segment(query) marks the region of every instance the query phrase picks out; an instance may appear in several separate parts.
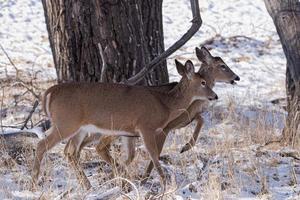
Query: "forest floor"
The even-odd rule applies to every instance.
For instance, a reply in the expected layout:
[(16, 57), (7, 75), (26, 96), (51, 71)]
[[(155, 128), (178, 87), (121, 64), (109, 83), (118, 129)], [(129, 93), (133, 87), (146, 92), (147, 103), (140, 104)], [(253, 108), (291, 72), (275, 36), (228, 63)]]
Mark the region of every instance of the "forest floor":
[[(190, 151), (180, 154), (181, 147), (187, 142), (193, 131), (194, 124), (182, 129), (174, 131), (169, 136), (162, 155), (162, 164), (169, 178), (166, 199), (300, 199), (300, 152), (277, 144), (264, 145), (279, 138), (283, 129), (286, 115), (284, 102), (279, 104), (273, 104), (274, 100), (285, 98), (285, 66), (286, 62), (281, 45), (274, 26), (261, 0), (230, 0), (226, 1), (208, 0), (199, 0), (203, 24), (198, 33), (183, 47), (168, 59), (168, 64), (171, 82), (179, 79), (174, 66), (174, 57), (183, 60), (191, 59), (199, 66), (194, 53), (194, 47), (204, 45), (210, 49), (213, 55), (222, 57), (227, 64), (241, 79), (237, 85), (217, 84), (214, 89), (220, 98), (217, 102), (212, 103), (204, 114), (205, 123), (196, 146)], [(149, 161), (149, 157), (143, 145), (139, 145), (136, 158), (127, 169), (128, 175), (119, 174), (134, 185), (135, 189), (129, 192), (123, 191), (119, 180), (110, 180), (111, 167), (103, 163), (96, 154), (94, 148), (90, 147), (83, 150), (81, 160), (86, 173), (93, 186), (93, 190), (85, 191), (80, 187), (72, 170), (70, 170), (63, 154), (64, 144), (59, 144), (45, 156), (40, 182), (37, 191), (31, 191), (30, 169), (32, 165), (34, 149), (38, 141), (44, 134), (40, 128), (32, 128), (45, 118), (39, 105), (27, 125), (26, 134), (13, 134), (19, 131), (32, 109), (34, 102), (46, 88), (55, 83), (55, 72), (48, 40), (41, 2), (37, 0), (0, 0), (0, 77), (1, 89), (0, 118), (2, 137), (0, 141), (0, 199), (125, 199), (150, 198), (156, 194), (159, 189), (159, 179), (155, 169), (146, 185), (142, 185), (138, 178)], [(191, 15), (188, 0), (164, 0), (163, 7), (165, 44), (167, 48), (190, 27)], [(120, 158), (120, 143), (116, 142), (111, 151), (116, 159)]]

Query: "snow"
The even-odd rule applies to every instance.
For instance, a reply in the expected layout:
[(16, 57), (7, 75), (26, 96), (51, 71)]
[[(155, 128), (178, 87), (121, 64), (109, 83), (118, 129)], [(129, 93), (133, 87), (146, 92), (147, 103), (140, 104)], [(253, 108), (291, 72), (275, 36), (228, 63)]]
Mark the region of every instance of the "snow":
[[(169, 177), (166, 199), (300, 199), (300, 186), (297, 181), (300, 177), (300, 164), (298, 159), (287, 156), (282, 152), (290, 152), (294, 150), (278, 146), (262, 147), (265, 142), (276, 138), (281, 135), (286, 113), (281, 107), (270, 104), (271, 100), (285, 97), (285, 66), (286, 62), (280, 42), (271, 18), (267, 13), (263, 0), (229, 0), (225, 1), (209, 0), (199, 0), (203, 23), (198, 33), (185, 45), (167, 60), (171, 81), (179, 80), (179, 77), (174, 67), (174, 57), (183, 60), (190, 59), (199, 67), (199, 63), (194, 55), (195, 47), (205, 43), (213, 55), (222, 57), (227, 64), (241, 79), (237, 85), (217, 84), (214, 89), (220, 98), (218, 102), (213, 103), (204, 115), (205, 123), (195, 147), (186, 153), (180, 154), (180, 150), (193, 132), (194, 124), (171, 133), (163, 152), (164, 158), (161, 162)], [(82, 165), (94, 188), (89, 191), (83, 190), (78, 183), (72, 170), (70, 170), (63, 154), (64, 145), (60, 144), (48, 153), (43, 163), (44, 168), (37, 191), (31, 191), (30, 174), (33, 157), (33, 146), (27, 145), (20, 162), (13, 159), (11, 153), (1, 147), (0, 160), (0, 199), (93, 199), (106, 198), (121, 199), (128, 198), (137, 199), (137, 193), (143, 198), (154, 196), (159, 189), (159, 178), (155, 169), (147, 184), (142, 185), (137, 177), (142, 174), (149, 158), (143, 146), (139, 146), (137, 156), (132, 165), (128, 166), (129, 178), (120, 173), (120, 177), (125, 177), (138, 188), (127, 193), (121, 190), (120, 180), (111, 180), (112, 168), (100, 161), (93, 148), (84, 149), (81, 157)], [(0, 43), (16, 65), (22, 78), (27, 79), (35, 77), (35, 80), (45, 81), (41, 85), (55, 79), (55, 71), (49, 46), (41, 1), (35, 0), (0, 0)], [(189, 0), (163, 0), (163, 7), (165, 46), (168, 47), (184, 34), (191, 25), (191, 16)], [(21, 92), (20, 88), (11, 87), (0, 95), (5, 98), (1, 106), (1, 123), (8, 125), (26, 118), (33, 100), (23, 95), (24, 100), (17, 105), (16, 100)], [(0, 80), (4, 81), (16, 75), (16, 71), (0, 47)], [(37, 134), (39, 138), (45, 137), (41, 129), (34, 128), (26, 131)], [(6, 128), (1, 131), (9, 135), (18, 129)], [(119, 142), (113, 148), (114, 156), (118, 153)], [(43, 116), (35, 115), (35, 120), (40, 120)], [(21, 114), (16, 114), (15, 106)]]
[[(48, 41), (42, 5), (40, 1), (32, 0), (20, 0), (16, 1), (8, 0), (0, 0), (0, 23), (1, 21), (0, 32), (1, 44), (3, 47), (12, 58), (15, 64), (19, 67), (22, 72), (28, 76), (37, 76), (37, 78), (47, 80), (55, 78), (55, 71), (53, 67), (51, 52)], [(15, 69), (11, 66), (1, 50), (0, 53), (0, 78), (2, 79), (6, 77), (5, 71), (6, 73), (11, 76), (15, 74)], [(42, 73), (46, 71), (48, 73)]]
[[(212, 48), (213, 55), (222, 57), (230, 68), (242, 78), (238, 85), (233, 88), (226, 85), (217, 87), (215, 92), (223, 94), (230, 93), (231, 96), (234, 90), (241, 100), (239, 103), (252, 104), (268, 103), (270, 96), (277, 98), (285, 96), (285, 59), (281, 45), (272, 20), (268, 14), (263, 1), (257, 0), (253, 1), (237, 0), (231, 0), (222, 2), (209, 0), (200, 0), (201, 15), (203, 23), (197, 34), (179, 51), (174, 54), (168, 61), (171, 74), (171, 80), (178, 80), (176, 70), (173, 66), (174, 58), (179, 56), (185, 59), (190, 58), (196, 62), (194, 47), (213, 37), (216, 37), (212, 44), (206, 46)], [(170, 0), (164, 0), (164, 14), (165, 38), (166, 47), (170, 46), (177, 39), (189, 28), (192, 17), (189, 8), (189, 1), (178, 1), (174, 3)], [(236, 36), (242, 36), (235, 39), (229, 39)], [(180, 9), (180, 15), (175, 13)], [(245, 96), (245, 100), (240, 98)]]

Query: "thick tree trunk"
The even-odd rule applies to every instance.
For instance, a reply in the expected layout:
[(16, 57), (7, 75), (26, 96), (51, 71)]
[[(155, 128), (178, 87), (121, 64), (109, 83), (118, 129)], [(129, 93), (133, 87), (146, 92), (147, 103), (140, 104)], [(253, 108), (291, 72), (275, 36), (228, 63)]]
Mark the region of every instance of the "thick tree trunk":
[[(102, 1), (94, 0), (87, 1), (77, 0), (42, 0), (43, 4), (51, 48), (59, 82), (76, 81), (80, 81), (95, 82), (99, 81), (104, 77), (103, 81), (114, 82), (118, 82), (124, 79), (127, 79), (138, 72), (152, 59), (164, 51), (162, 20), (162, 0), (153, 1), (149, 0), (106, 0)], [(158, 84), (168, 82), (168, 75), (165, 61), (149, 74), (141, 84)], [(103, 50), (103, 55), (105, 62), (105, 66), (102, 62), (101, 49)]]
[(286, 56), (287, 60), (286, 83), (287, 95), (288, 107), (287, 105), (288, 114), (286, 122), (286, 126), (283, 132), (283, 142), (286, 144), (299, 147), (300, 145), (300, 4), (299, 0), (265, 0), (266, 7), (274, 22), (282, 44), (284, 52)]

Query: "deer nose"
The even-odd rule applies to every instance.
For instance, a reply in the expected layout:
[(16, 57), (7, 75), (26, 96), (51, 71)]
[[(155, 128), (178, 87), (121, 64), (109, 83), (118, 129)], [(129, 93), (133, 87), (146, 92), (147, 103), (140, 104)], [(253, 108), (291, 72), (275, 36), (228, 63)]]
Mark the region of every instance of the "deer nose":
[(239, 76), (235, 76), (237, 77), (233, 80), (240, 81), (240, 77)]
[(210, 96), (209, 100), (217, 100), (218, 98), (218, 96), (216, 94), (214, 98), (211, 98)]

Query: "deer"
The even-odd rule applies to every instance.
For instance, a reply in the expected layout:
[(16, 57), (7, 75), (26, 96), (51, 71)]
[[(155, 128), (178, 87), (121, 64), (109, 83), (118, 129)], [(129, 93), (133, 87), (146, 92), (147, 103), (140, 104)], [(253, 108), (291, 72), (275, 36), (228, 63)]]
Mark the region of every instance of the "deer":
[[(203, 119), (201, 114), (208, 105), (207, 100), (197, 100), (192, 103), (185, 112), (175, 119), (169, 122), (162, 132), (166, 133), (156, 137), (156, 141), (159, 154), (161, 153), (166, 137), (171, 130), (181, 128), (186, 126), (194, 120), (196, 121), (196, 127), (192, 136), (188, 143), (185, 144), (181, 150), (180, 153), (190, 150), (195, 144), (200, 133), (203, 123)], [(198, 72), (203, 76), (209, 86), (212, 88), (216, 82), (224, 82), (233, 84), (241, 78), (232, 71), (220, 57), (215, 57), (211, 55), (208, 49), (203, 46), (200, 50), (197, 46), (195, 50), (197, 58), (202, 64)], [(110, 164), (115, 163), (109, 152), (109, 148), (112, 142), (118, 138), (117, 136), (102, 136), (98, 135), (91, 135), (81, 140), (79, 145), (77, 138), (71, 138), (66, 146), (66, 149), (76, 143), (77, 149), (69, 148), (74, 150), (69, 152), (69, 156), (76, 160), (79, 159), (81, 149), (85, 146), (91, 143), (95, 143), (96, 140), (99, 140), (96, 146), (96, 151), (104, 161)], [(125, 138), (128, 157), (124, 164), (129, 166), (135, 155), (135, 144), (133, 138)], [(172, 90), (178, 83), (176, 82), (158, 86), (149, 86), (148, 88), (154, 91), (167, 92)], [(148, 166), (148, 167), (144, 176), (143, 175), (144, 182), (150, 174), (153, 168), (152, 161)]]
[[(37, 182), (39, 176), (41, 164), (44, 154), (58, 143), (75, 136), (80, 140), (86, 137), (89, 133), (112, 136), (142, 137), (141, 138), (160, 177), (162, 191), (165, 191), (166, 181), (165, 176), (162, 168), (159, 162), (159, 154), (155, 139), (157, 135), (161, 135), (164, 128), (171, 121), (182, 114), (195, 100), (214, 100), (219, 99), (217, 95), (208, 85), (204, 78), (196, 72), (193, 64), (189, 59), (184, 65), (175, 59), (176, 68), (178, 72), (182, 77), (178, 84), (171, 90), (167, 92), (154, 91), (144, 86), (136, 86), (114, 83), (64, 83), (53, 86), (46, 90), (43, 97), (43, 107), (51, 122), (51, 127), (46, 133), (46, 137), (38, 142), (35, 155), (32, 172), (32, 177), (33, 183)], [(77, 161), (69, 160), (71, 166), (75, 169), (76, 175), (82, 185), (86, 189), (90, 189), (91, 185)]]
[[(160, 154), (164, 145), (167, 135), (171, 130), (180, 128), (185, 127), (195, 120), (196, 122), (196, 126), (192, 136), (189, 141), (181, 148), (180, 153), (183, 153), (191, 149), (196, 143), (197, 139), (199, 135), (204, 122), (204, 120), (201, 114), (208, 106), (208, 100), (198, 100), (194, 101), (188, 108), (187, 111), (183, 113), (172, 121), (170, 121), (163, 131), (163, 132), (167, 134), (156, 135), (157, 147)], [(235, 84), (235, 81), (240, 81), (240, 77), (234, 73), (220, 57), (216, 57), (212, 56), (208, 50), (204, 47), (200, 48), (202, 49), (196, 48), (196, 55), (199, 61), (203, 62), (202, 63), (198, 73), (202, 75), (207, 82), (210, 88), (214, 88), (215, 82), (223, 82), (233, 84)], [(142, 183), (146, 182), (151, 173), (153, 167), (153, 163), (151, 160), (143, 176), (143, 180)], [(128, 156), (128, 160), (127, 163), (133, 161), (134, 153), (133, 156)], [(133, 143), (129, 141), (130, 146), (129, 144), (128, 148), (134, 148)], [(102, 150), (98, 146), (98, 152)]]

